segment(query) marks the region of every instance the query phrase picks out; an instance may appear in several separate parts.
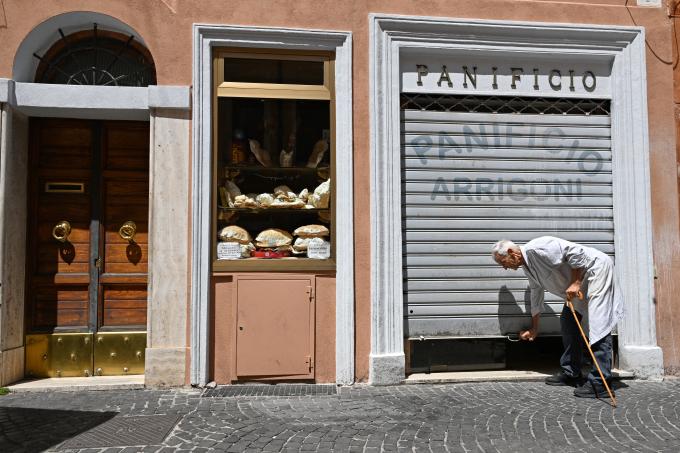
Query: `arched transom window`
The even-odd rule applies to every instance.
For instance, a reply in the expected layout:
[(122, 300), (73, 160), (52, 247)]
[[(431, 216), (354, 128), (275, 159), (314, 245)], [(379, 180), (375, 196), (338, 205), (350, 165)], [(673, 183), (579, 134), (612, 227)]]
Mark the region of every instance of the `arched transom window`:
[(110, 31), (98, 30), (96, 23), (92, 29), (66, 35), (59, 29), (61, 37), (43, 56), (33, 55), (41, 61), (36, 72), (35, 82), (42, 83), (80, 85), (129, 86), (141, 87), (156, 84), (156, 75), (154, 63), (148, 50), (132, 36)]

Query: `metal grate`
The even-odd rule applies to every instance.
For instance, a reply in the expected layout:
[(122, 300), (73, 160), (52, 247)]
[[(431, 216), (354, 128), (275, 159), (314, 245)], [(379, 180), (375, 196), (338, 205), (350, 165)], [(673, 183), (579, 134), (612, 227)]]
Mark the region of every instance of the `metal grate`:
[(610, 115), (610, 100), (602, 99), (539, 98), (527, 97), (481, 96), (469, 95), (442, 95), (402, 93), (400, 99), (401, 109), (406, 110), (436, 111), (447, 112), (492, 113), (543, 114), (582, 115)]
[(259, 384), (253, 385), (235, 385), (219, 386), (211, 389), (209, 388), (204, 391), (202, 397), (219, 397), (260, 396), (306, 396), (337, 395), (337, 386), (332, 384), (279, 384), (273, 385)]
[(181, 417), (176, 414), (163, 415), (116, 417), (61, 444), (60, 449), (73, 449), (159, 445), (160, 445), (175, 426)]
[(62, 29), (58, 29), (61, 39), (51, 47), (47, 53), (41, 56), (34, 52), (34, 56), (40, 61), (35, 80), (38, 83), (84, 85), (122, 86), (145, 87), (156, 83), (155, 67), (147, 50), (139, 43), (135, 42), (134, 35), (125, 36), (112, 32), (98, 30), (98, 26), (95, 22), (91, 31), (77, 32), (67, 36)]

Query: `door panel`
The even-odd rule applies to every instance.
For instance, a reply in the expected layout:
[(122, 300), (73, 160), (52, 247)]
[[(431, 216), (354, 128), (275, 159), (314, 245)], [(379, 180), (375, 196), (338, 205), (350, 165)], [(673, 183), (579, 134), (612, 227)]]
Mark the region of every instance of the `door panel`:
[[(88, 323), (90, 270), (89, 261), (90, 248), (91, 184), (89, 168), (93, 134), (87, 122), (63, 120), (37, 120), (32, 120), (32, 131), (36, 132), (31, 134), (31, 174), (34, 178), (31, 184), (31, 223), (29, 227), (29, 264), (27, 296), (28, 331), (43, 331), (58, 328), (86, 328)], [(53, 237), (53, 230), (56, 224), (64, 220), (68, 221), (71, 229), (67, 239), (61, 243)], [(73, 186), (71, 190), (55, 191), (55, 186), (63, 189), (62, 182)], [(82, 190), (72, 189), (82, 184)]]
[[(123, 328), (144, 330), (146, 325), (147, 295), (146, 275), (148, 271), (148, 207), (149, 191), (148, 176), (149, 156), (148, 152), (149, 130), (147, 123), (120, 123), (110, 122), (106, 124), (104, 139), (105, 146), (102, 172), (103, 178), (103, 200), (104, 206), (102, 220), (103, 236), (102, 240), (103, 272), (100, 278), (102, 285), (102, 301), (99, 312), (99, 325), (103, 328)], [(135, 236), (130, 240), (123, 238), (118, 230), (128, 221), (134, 222)]]
[(102, 326), (146, 326), (147, 294), (147, 289), (145, 285), (136, 285), (121, 284), (117, 285), (108, 285), (104, 286), (103, 311)]
[[(147, 301), (149, 124), (142, 122), (113, 122), (49, 119), (31, 119), (30, 195), (29, 202), (27, 288), (27, 371), (32, 370), (36, 376), (55, 375), (56, 370), (34, 371), (41, 364), (28, 363), (31, 356), (42, 361), (43, 353), (35, 355), (43, 343), (48, 345), (48, 362), (62, 368), (61, 360), (74, 353), (62, 348), (63, 332), (84, 332), (78, 335), (101, 335), (107, 330), (113, 330), (97, 341), (116, 344), (114, 354), (107, 350), (106, 366), (90, 362), (89, 370), (81, 370), (75, 375), (143, 373)], [(63, 220), (70, 222), (71, 231), (66, 240), (59, 241), (53, 237), (53, 227)], [(137, 231), (132, 240), (125, 240), (119, 233), (120, 227), (128, 220), (135, 221)], [(118, 363), (115, 357), (126, 358), (124, 366)], [(90, 357), (95, 346), (89, 341)]]
[(312, 280), (307, 278), (289, 279), (261, 279), (237, 278), (237, 337), (236, 372), (239, 377), (254, 376), (267, 378), (278, 377), (309, 379), (314, 377), (313, 367), (314, 333), (314, 305)]
[(107, 123), (107, 128), (106, 145), (107, 151), (104, 164), (106, 170), (124, 170), (143, 171), (148, 175), (149, 163), (149, 157), (148, 153), (149, 141), (149, 132), (148, 123)]
[(33, 325), (36, 327), (48, 328), (56, 326), (61, 327), (69, 327), (86, 326), (88, 319), (89, 297), (88, 285), (58, 285), (46, 286), (36, 287)]

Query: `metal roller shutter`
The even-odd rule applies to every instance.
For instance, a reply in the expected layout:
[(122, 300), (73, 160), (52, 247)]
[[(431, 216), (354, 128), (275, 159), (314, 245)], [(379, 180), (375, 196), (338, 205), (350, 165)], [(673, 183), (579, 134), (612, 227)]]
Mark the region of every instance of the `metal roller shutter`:
[[(609, 101), (451, 97), (403, 94), (402, 99), (402, 212), (405, 333), (409, 337), (477, 337), (513, 334), (528, 325), (529, 293), (523, 271), (505, 271), (492, 260), (489, 250), (495, 241), (505, 238), (521, 243), (542, 235), (554, 235), (595, 247), (613, 256), (614, 248)], [(563, 302), (546, 292), (547, 308), (542, 317), (542, 332), (559, 334), (559, 317)]]

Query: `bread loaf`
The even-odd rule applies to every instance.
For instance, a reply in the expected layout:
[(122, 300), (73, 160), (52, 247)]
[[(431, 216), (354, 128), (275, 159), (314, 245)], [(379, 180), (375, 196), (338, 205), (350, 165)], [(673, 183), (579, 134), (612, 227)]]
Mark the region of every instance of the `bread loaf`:
[(259, 248), (274, 248), (284, 246), (291, 245), (293, 237), (286, 231), (279, 229), (266, 229), (259, 233), (256, 238), (256, 246)]
[(326, 226), (315, 224), (310, 224), (299, 227), (294, 231), (293, 235), (303, 238), (309, 238), (329, 236), (330, 232)]
[(221, 229), (219, 233), (219, 239), (224, 242), (237, 242), (241, 244), (246, 244), (251, 243), (252, 239), (249, 233), (244, 229), (238, 226), (234, 225), (230, 225)]

